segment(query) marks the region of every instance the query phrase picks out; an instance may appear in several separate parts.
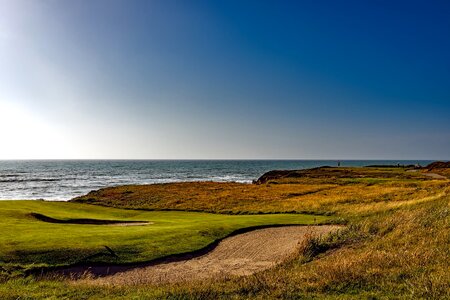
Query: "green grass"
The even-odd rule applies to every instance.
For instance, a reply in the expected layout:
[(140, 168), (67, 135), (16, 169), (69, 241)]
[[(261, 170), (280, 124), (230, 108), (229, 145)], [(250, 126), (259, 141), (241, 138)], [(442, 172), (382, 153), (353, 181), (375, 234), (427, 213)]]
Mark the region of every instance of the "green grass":
[[(77, 199), (80, 203), (54, 203), (27, 201), (14, 201), (0, 202), (0, 299), (267, 299), (450, 299), (450, 180), (435, 180), (418, 173), (410, 173), (403, 169), (371, 168), (328, 168), (321, 170), (301, 171), (303, 176), (271, 180), (269, 184), (249, 185), (230, 183), (186, 183), (108, 188)], [(67, 264), (103, 250), (104, 245), (111, 246), (119, 255), (119, 262), (146, 260), (166, 254), (188, 251), (199, 248), (239, 228), (264, 224), (312, 223), (315, 217), (318, 222), (346, 221), (347, 228), (320, 240), (315, 240), (291, 259), (275, 267), (250, 276), (160, 285), (116, 286), (98, 286), (64, 278), (46, 278), (13, 276), (1, 270), (11, 266), (7, 262), (29, 267), (31, 262), (49, 265)], [(86, 225), (48, 224), (34, 220), (28, 215), (31, 211), (60, 219), (87, 218), (96, 219), (154, 221), (154, 225), (138, 227), (123, 227)], [(269, 214), (290, 211), (330, 214), (334, 218), (295, 214)], [(209, 211), (222, 214), (174, 211), (161, 212), (162, 209)], [(98, 261), (109, 262), (114, 261), (109, 257), (97, 257)], [(263, 215), (243, 215), (239, 213), (270, 213)], [(138, 208), (156, 211), (133, 210)]]
[[(78, 203), (34, 201), (0, 201), (0, 264), (4, 268), (15, 266), (26, 268), (42, 266), (68, 265), (81, 262), (126, 263), (147, 261), (172, 254), (192, 251), (206, 246), (215, 240), (223, 237), (240, 228), (264, 225), (281, 224), (310, 224), (328, 221), (328, 217), (294, 214), (248, 215), (227, 215), (193, 212), (163, 211), (141, 211), (110, 208)], [(90, 218), (92, 219), (150, 221), (154, 224), (142, 226), (83, 225), (75, 224), (57, 224), (40, 221), (30, 216), (31, 212), (43, 214), (50, 217), (60, 219)], [(86, 257), (99, 253), (106, 253), (104, 246), (111, 247), (119, 258), (106, 255), (98, 255), (90, 259)]]
[[(317, 253), (306, 256), (302, 253), (277, 267), (246, 277), (232, 277), (228, 279), (176, 284), (129, 286), (98, 286), (63, 280), (46, 279), (39, 280), (31, 276), (24, 278), (20, 277), (7, 279), (0, 286), (0, 299), (255, 299), (450, 299), (450, 246), (450, 196), (448, 189), (445, 195), (430, 201), (415, 201), (414, 204), (352, 221), (346, 230), (315, 242)], [(324, 252), (328, 248), (332, 251)]]

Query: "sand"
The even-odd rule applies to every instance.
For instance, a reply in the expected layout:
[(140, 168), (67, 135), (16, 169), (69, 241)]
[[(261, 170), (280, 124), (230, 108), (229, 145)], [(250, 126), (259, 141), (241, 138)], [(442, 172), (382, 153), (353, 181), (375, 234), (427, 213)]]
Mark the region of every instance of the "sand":
[(210, 252), (199, 257), (174, 262), (162, 263), (151, 266), (133, 268), (112, 275), (89, 280), (91, 284), (121, 285), (154, 284), (196, 280), (234, 275), (241, 276), (250, 275), (274, 266), (282, 262), (297, 251), (300, 243), (310, 236), (324, 235), (337, 230), (342, 227), (326, 225), (324, 226), (291, 226), (261, 229), (256, 230), (227, 238), (222, 241)]

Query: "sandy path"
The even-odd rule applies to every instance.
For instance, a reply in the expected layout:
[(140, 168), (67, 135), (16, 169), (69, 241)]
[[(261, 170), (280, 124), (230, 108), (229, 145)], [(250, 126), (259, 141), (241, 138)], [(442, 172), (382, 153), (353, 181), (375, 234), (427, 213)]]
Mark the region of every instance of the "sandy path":
[(340, 228), (339, 226), (287, 226), (272, 228), (260, 229), (227, 238), (220, 242), (211, 252), (199, 257), (176, 262), (163, 263), (156, 265), (132, 269), (109, 276), (88, 280), (94, 284), (112, 284), (125, 285), (176, 282), (190, 280), (195, 280), (232, 275), (249, 275), (271, 267), (283, 261), (295, 252), (299, 244), (309, 234), (316, 236), (327, 234)]
[[(444, 176), (439, 174), (429, 172), (425, 173), (426, 172), (421, 172), (422, 175), (430, 177), (434, 179), (446, 179), (448, 178)], [(405, 172), (418, 172), (418, 170), (408, 170)]]
[(423, 175), (431, 177), (435, 179), (446, 179), (448, 178), (444, 176), (439, 174), (433, 173), (422, 173)]

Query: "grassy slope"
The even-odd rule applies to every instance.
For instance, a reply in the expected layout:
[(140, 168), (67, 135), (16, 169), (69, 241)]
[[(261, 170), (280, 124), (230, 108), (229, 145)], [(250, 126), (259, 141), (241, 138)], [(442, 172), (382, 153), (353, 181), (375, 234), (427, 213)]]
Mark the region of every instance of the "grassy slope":
[[(237, 229), (246, 227), (270, 224), (312, 224), (316, 218), (317, 222), (324, 221), (326, 217), (317, 216), (280, 214), (251, 216), (245, 215), (238, 216), (189, 212), (153, 212), (126, 210), (82, 204), (61, 202), (23, 201), (0, 201), (0, 245), (0, 266), (15, 265), (21, 265), (25, 267), (31, 265), (64, 265), (76, 263), (91, 255), (101, 252), (105, 253), (104, 245), (110, 246), (120, 258), (116, 259), (107, 255), (95, 257), (89, 261), (123, 263), (146, 261), (171, 254), (192, 251), (203, 247), (215, 240), (223, 237)], [(129, 220), (152, 221), (152, 225), (137, 226), (85, 225), (48, 223), (34, 219), (29, 215), (32, 211), (59, 219), (76, 218), (89, 218), (115, 220)]]
[(342, 216), (361, 216), (395, 208), (409, 203), (413, 200), (422, 199), (429, 197), (439, 196), (443, 187), (447, 185), (445, 181), (434, 180), (419, 173), (406, 172), (404, 168), (327, 168), (308, 171), (303, 171), (304, 176), (296, 178), (288, 178), (271, 181), (267, 184), (253, 185), (234, 183), (219, 183), (207, 182), (163, 184), (136, 186), (125, 186), (103, 189), (78, 198), (73, 201), (107, 206), (146, 209), (164, 209), (197, 210), (223, 213), (292, 212), (305, 212), (319, 214), (334, 214)]
[[(138, 199), (126, 198), (124, 204), (118, 202), (119, 196), (102, 199), (104, 190), (97, 195), (89, 195), (87, 201), (108, 205), (155, 208), (159, 207), (200, 209), (206, 207), (212, 211), (222, 212), (263, 211), (270, 212), (291, 210), (333, 214), (346, 219), (349, 229), (325, 240), (313, 240), (292, 260), (277, 267), (250, 277), (163, 286), (103, 287), (75, 284), (54, 280), (36, 281), (32, 278), (8, 280), (0, 286), (0, 293), (4, 298), (33, 297), (43, 297), (87, 299), (101, 299), (105, 298), (130, 299), (162, 298), (177, 299), (195, 298), (199, 299), (214, 298), (255, 298), (271, 299), (276, 298), (365, 299), (403, 298), (410, 299), (450, 299), (450, 205), (450, 181), (424, 178), (419, 174), (408, 174), (401, 169), (382, 170), (376, 175), (373, 169), (360, 169), (352, 173), (345, 172), (338, 174), (322, 173), (300, 178), (276, 180), (266, 185), (249, 186), (251, 193), (242, 190), (245, 186), (229, 184), (210, 184), (205, 187), (224, 189), (222, 193), (205, 191), (202, 184), (164, 186), (170, 191), (166, 193), (159, 187), (150, 187), (151, 194), (141, 190)], [(160, 189), (156, 194), (153, 188)], [(258, 198), (261, 189), (265, 189)]]
[(427, 170), (428, 173), (434, 173), (439, 174), (443, 176), (447, 176), (445, 177), (450, 178), (450, 168), (435, 168), (437, 169)]

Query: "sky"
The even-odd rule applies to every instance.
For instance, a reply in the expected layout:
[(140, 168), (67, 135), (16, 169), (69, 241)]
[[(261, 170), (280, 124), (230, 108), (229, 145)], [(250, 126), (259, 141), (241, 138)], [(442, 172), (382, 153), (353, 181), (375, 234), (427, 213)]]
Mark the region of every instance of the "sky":
[(450, 159), (450, 1), (232, 1), (214, 1), (50, 0), (0, 0), (0, 159)]

